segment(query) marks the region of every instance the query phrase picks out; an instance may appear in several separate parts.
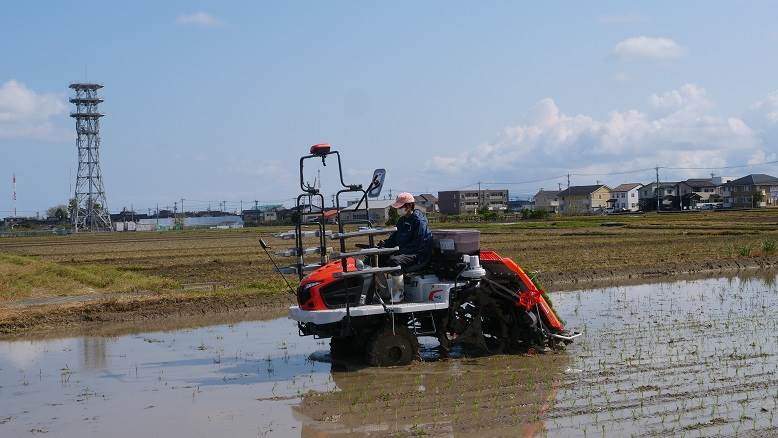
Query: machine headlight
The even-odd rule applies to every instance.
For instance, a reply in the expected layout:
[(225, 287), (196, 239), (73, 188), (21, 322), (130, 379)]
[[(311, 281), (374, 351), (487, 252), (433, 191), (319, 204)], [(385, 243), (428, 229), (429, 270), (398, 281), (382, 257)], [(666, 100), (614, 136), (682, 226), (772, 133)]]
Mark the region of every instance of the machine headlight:
[(301, 286), (302, 290), (306, 292), (310, 291), (310, 289), (322, 283), (320, 282), (311, 282)]

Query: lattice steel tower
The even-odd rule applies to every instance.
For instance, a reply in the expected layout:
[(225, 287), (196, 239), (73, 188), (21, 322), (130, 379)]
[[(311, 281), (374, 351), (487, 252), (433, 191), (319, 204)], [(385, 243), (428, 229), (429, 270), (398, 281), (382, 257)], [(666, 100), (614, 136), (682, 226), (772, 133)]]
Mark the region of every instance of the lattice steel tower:
[(76, 93), (69, 101), (75, 105), (75, 110), (69, 115), (76, 120), (78, 159), (78, 169), (74, 195), (76, 207), (72, 213), (72, 220), (76, 233), (79, 229), (93, 231), (111, 230), (111, 220), (108, 212), (99, 159), (100, 138), (99, 133), (99, 120), (104, 115), (98, 112), (98, 104), (104, 101), (98, 96), (97, 91), (104, 86), (99, 84), (89, 83), (73, 83), (68, 86)]

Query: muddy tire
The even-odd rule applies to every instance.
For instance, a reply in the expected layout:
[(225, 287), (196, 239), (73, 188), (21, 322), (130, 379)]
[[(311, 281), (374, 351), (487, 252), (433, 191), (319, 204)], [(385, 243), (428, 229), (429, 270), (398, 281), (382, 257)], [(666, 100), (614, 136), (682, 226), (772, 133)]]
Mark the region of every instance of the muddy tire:
[(330, 339), (330, 354), (334, 359), (356, 357), (362, 355), (364, 352), (364, 345), (357, 341), (354, 336), (335, 336)]
[(390, 326), (375, 333), (368, 341), (366, 355), (366, 360), (369, 365), (378, 367), (397, 366), (410, 364), (414, 360), (418, 354), (418, 344), (416, 339), (405, 326), (395, 326), (394, 333)]
[(486, 348), (485, 353), (490, 355), (501, 354), (509, 350), (510, 341), (509, 318), (497, 302), (490, 300), (485, 302), (481, 311), (481, 327), (484, 339), (484, 344)]

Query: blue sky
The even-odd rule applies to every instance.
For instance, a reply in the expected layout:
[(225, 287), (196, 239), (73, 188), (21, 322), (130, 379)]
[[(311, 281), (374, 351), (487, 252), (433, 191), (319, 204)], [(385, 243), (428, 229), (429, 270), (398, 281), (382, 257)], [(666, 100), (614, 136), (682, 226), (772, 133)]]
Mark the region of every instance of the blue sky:
[[(134, 206), (138, 211), (186, 198), (188, 207), (217, 208), (218, 201), (277, 201), (295, 196), (297, 159), (312, 143), (330, 142), (342, 152), (348, 181), (366, 182), (374, 167), (386, 167), (388, 188), (418, 192), (456, 188), (482, 180), (520, 195), (555, 186), (564, 179), (540, 180), (573, 172), (573, 184), (641, 182), (653, 179), (653, 170), (617, 176), (613, 173), (660, 166), (700, 169), (663, 170), (662, 179), (757, 172), (778, 173), (775, 165), (756, 165), (776, 159), (778, 132), (778, 7), (776, 3), (665, 2), (625, 3), (541, 2), (537, 4), (452, 2), (134, 2), (130, 4), (81, 1), (76, 3), (4, 2), (0, 26), (0, 216), (11, 208), (11, 174), (17, 173), (18, 211), (28, 215), (67, 200), (76, 164), (73, 122), (69, 117), (68, 82), (86, 80), (103, 83), (102, 165), (110, 209)], [(704, 169), (749, 163), (753, 166), (734, 169)], [(327, 190), (333, 167), (322, 170)]]

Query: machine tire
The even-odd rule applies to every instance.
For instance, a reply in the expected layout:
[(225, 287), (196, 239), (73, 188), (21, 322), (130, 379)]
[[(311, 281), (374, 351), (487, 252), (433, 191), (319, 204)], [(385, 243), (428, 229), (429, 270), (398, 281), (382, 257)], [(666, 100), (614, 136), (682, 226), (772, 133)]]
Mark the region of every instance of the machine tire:
[(366, 360), (369, 365), (378, 367), (397, 366), (410, 364), (418, 354), (418, 343), (416, 339), (407, 328), (401, 325), (396, 325), (393, 331), (391, 326), (383, 328), (374, 334), (368, 341), (366, 355)]
[(331, 357), (336, 359), (353, 357), (358, 356), (364, 352), (364, 344), (360, 344), (354, 336), (335, 336), (330, 339), (330, 353)]
[(507, 323), (508, 318), (500, 307), (499, 304), (492, 300), (486, 300), (481, 310), (481, 321), (482, 331), (484, 338), (484, 344), (486, 347), (486, 353), (492, 355), (504, 353), (510, 344), (510, 338), (509, 327)]

